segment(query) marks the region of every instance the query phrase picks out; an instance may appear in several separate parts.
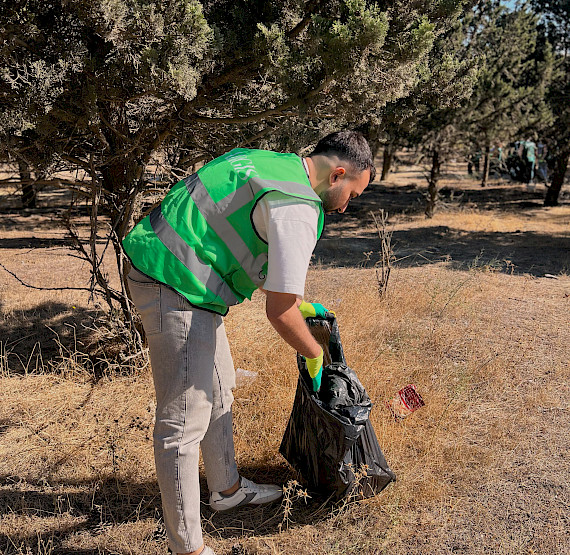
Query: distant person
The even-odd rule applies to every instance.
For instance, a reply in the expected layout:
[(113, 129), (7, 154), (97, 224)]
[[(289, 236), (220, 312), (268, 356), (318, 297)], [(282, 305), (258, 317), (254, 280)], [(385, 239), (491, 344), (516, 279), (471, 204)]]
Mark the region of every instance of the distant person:
[(501, 142), (496, 144), (490, 147), (489, 154), (489, 164), (490, 172), (493, 172), (499, 176), (507, 171), (504, 160), (504, 154)]
[(546, 158), (547, 156), (547, 147), (545, 143), (540, 140), (537, 144), (537, 149), (536, 154), (537, 160), (536, 164), (537, 168), (537, 174), (540, 179), (547, 185), (548, 181), (548, 167)]
[(521, 176), (522, 160), (520, 156), (520, 141), (515, 141), (508, 144), (507, 155), (505, 161), (506, 170), (507, 170), (512, 180), (520, 181), (522, 180)]
[(497, 147), (497, 156), (498, 164), (500, 168), (504, 168), (504, 164), (505, 158), (503, 148), (501, 144), (500, 143)]
[(235, 374), (223, 320), (230, 307), (250, 298), (258, 287), (266, 293), (266, 315), (278, 334), (306, 359), (314, 390), (319, 390), (324, 352), (305, 324), (305, 317), (326, 314), (323, 306), (302, 301), (308, 266), (315, 244), (322, 232), (325, 212), (344, 212), (352, 199), (360, 195), (376, 175), (370, 147), (360, 132), (341, 131), (322, 138), (308, 157), (239, 147), (213, 160), (173, 187), (159, 206), (133, 228), (122, 244), (132, 264), (127, 283), (141, 317), (148, 341), (157, 402), (154, 441), (155, 462), (169, 547), (174, 554), (212, 555), (211, 548), (204, 546), (200, 518), (199, 452), (201, 448), (212, 509), (223, 511), (248, 504), (258, 505), (278, 499), (282, 494), (281, 486), (256, 484), (239, 475), (235, 459), (232, 431), (232, 406)]
[(514, 146), (512, 154), (510, 158), (510, 166), (509, 170), (514, 180), (525, 183), (528, 181), (526, 174), (527, 170), (527, 166), (525, 161), (526, 157), (524, 149), (526, 140), (518, 140), (514, 142)]
[(473, 174), (473, 167), (478, 174), (480, 171), (480, 167), (481, 153), (480, 151), (476, 151), (471, 157), (468, 162), (468, 174), (471, 175)]
[(536, 154), (537, 146), (532, 138), (528, 138), (523, 144), (523, 161), (525, 168), (525, 176), (527, 179), (527, 187), (533, 190), (535, 186), (534, 181), (534, 177), (536, 161)]

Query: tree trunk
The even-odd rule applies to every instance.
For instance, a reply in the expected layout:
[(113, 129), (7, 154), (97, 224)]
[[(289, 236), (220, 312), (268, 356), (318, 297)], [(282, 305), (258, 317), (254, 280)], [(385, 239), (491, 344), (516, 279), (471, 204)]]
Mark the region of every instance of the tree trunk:
[(392, 163), (395, 150), (393, 143), (386, 143), (383, 153), (383, 160), (382, 171), (380, 181), (385, 181), (387, 178), (391, 168)]
[(22, 184), (22, 203), (24, 208), (36, 208), (36, 192), (31, 177), (31, 172), (28, 164), (22, 160), (19, 160), (18, 164), (20, 177)]
[(544, 206), (558, 206), (558, 200), (564, 181), (567, 170), (570, 153), (570, 148), (566, 146), (555, 159), (551, 185), (548, 187), (544, 203)]
[(106, 198), (107, 209), (111, 222), (110, 238), (114, 249), (121, 289), (117, 296), (126, 326), (130, 329), (131, 335), (138, 347), (142, 348), (142, 329), (138, 326), (132, 310), (132, 303), (126, 279), (130, 266), (121, 246), (122, 241), (128, 233), (142, 178), (148, 157), (141, 156), (137, 158), (122, 161), (108, 166), (101, 171), (103, 178), (104, 188), (113, 191), (119, 202), (110, 203), (111, 198)]
[(484, 164), (482, 176), (481, 187), (486, 187), (487, 185), (489, 173), (490, 163), (490, 146), (486, 144), (485, 149), (484, 160)]
[(380, 129), (378, 125), (374, 125), (372, 122), (368, 121), (366, 123), (358, 127), (357, 130), (363, 134), (367, 141), (370, 147), (373, 159), (374, 160), (378, 153), (381, 144), (380, 137)]
[(428, 191), (426, 199), (426, 203), (425, 214), (427, 218), (432, 218), (434, 214), (438, 197), (438, 183), (440, 175), (441, 163), (439, 152), (437, 149), (434, 149), (432, 155), (432, 166), (428, 182)]

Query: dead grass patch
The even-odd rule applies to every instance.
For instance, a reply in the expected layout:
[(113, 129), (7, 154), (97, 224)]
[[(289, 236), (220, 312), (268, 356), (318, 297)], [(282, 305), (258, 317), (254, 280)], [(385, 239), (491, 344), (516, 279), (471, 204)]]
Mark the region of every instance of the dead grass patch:
[[(283, 553), (291, 549), (304, 553), (404, 553), (413, 544), (416, 552), (434, 552), (434, 541), (443, 542), (442, 527), (453, 537), (449, 518), (472, 532), (480, 529), (488, 542), (500, 541), (505, 554), (523, 545), (537, 545), (537, 538), (548, 532), (551, 545), (564, 546), (560, 526), (535, 527), (532, 538), (515, 522), (504, 521), (502, 531), (490, 532), (489, 513), (503, 514), (503, 507), (491, 484), (519, 499), (526, 491), (509, 486), (511, 479), (529, 480), (512, 461), (530, 450), (537, 427), (555, 443), (568, 440), (567, 436), (553, 435), (567, 411), (568, 369), (562, 326), (567, 322), (564, 307), (569, 281), (539, 280), (471, 270), (467, 273), (432, 267), (397, 271), (390, 297), (380, 304), (373, 270), (314, 270), (309, 277), (306, 294), (336, 309), (347, 359), (357, 371), (375, 404), (371, 419), (389, 463), (398, 475), (398, 481), (374, 499), (341, 508), (320, 509), (322, 498), (293, 503), (289, 530), (278, 531), (283, 514), (278, 507), (229, 519), (204, 510), (209, 542), (224, 554), (237, 542), (249, 553)], [(149, 373), (145, 371), (134, 376), (101, 380), (95, 384), (72, 376), (39, 375), (24, 377), (4, 376), (0, 404), (5, 515), (0, 528), (6, 553), (49, 552), (91, 549), (106, 553), (162, 553), (165, 546), (159, 532), (158, 490), (154, 480), (151, 438), (153, 400)], [(295, 477), (277, 452), (293, 399), (296, 374), (294, 352), (280, 341), (263, 316), (263, 299), (256, 295), (252, 301), (232, 311), (226, 322), (236, 366), (258, 372), (256, 380), (239, 387), (235, 394), (236, 451), (239, 464), (249, 477), (284, 481)], [(413, 381), (428, 404), (401, 424), (394, 423), (383, 404), (400, 386)], [(561, 467), (547, 463), (542, 470), (559, 493), (559, 511), (568, 500), (568, 490), (563, 481), (554, 479)], [(552, 514), (544, 497), (526, 502)], [(475, 502), (474, 493), (486, 491), (485, 502)], [(519, 307), (523, 296), (533, 308)], [(518, 539), (506, 537), (516, 529)], [(474, 544), (466, 552), (479, 552)], [(444, 552), (456, 545), (448, 542)]]

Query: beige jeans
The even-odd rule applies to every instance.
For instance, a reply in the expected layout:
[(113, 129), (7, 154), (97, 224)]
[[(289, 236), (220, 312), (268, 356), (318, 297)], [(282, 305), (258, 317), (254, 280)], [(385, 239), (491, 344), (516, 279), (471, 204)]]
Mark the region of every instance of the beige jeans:
[(221, 315), (194, 308), (180, 295), (168, 287), (159, 284), (133, 268), (128, 275), (128, 282), (132, 298), (140, 314), (148, 341), (157, 403), (154, 436), (154, 449), (157, 477), (161, 493), (165, 525), (171, 550), (175, 553), (191, 552), (198, 549), (203, 543), (200, 519), (199, 455), (201, 449), (209, 491), (223, 491), (235, 484), (239, 477), (236, 465), (232, 432), (232, 390), (235, 386), (235, 372)]

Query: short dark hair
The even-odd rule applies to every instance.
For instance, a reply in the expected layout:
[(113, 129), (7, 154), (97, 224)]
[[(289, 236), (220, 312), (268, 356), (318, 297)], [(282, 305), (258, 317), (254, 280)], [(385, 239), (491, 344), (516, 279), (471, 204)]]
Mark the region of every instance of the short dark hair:
[(358, 171), (370, 170), (370, 183), (375, 179), (376, 172), (370, 147), (367, 141), (362, 133), (351, 130), (345, 130), (332, 133), (324, 137), (318, 142), (310, 156), (317, 155), (336, 155), (341, 159), (350, 162), (354, 167)]

